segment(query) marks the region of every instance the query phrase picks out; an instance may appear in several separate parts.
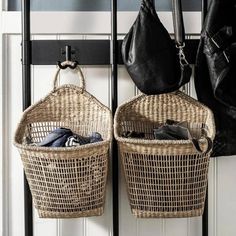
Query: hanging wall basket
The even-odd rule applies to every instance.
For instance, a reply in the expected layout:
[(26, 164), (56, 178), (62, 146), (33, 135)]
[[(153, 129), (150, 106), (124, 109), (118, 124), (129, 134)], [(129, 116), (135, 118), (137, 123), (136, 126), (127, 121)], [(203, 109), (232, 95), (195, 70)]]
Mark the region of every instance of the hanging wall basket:
[[(40, 217), (49, 218), (71, 218), (78, 217), (97, 216), (102, 214), (105, 200), (106, 184), (108, 168), (108, 156), (109, 148), (112, 136), (112, 116), (110, 110), (89, 93), (85, 91), (84, 84), (84, 79), (81, 69), (77, 67), (78, 72), (81, 76), (82, 87), (78, 87), (73, 85), (64, 85), (57, 88), (56, 81), (60, 70), (57, 71), (54, 83), (54, 90), (43, 99), (25, 111), (15, 134), (15, 144), (20, 153), (27, 179), (29, 184), (33, 199), (34, 205), (38, 211)], [(26, 144), (26, 140), (30, 138), (33, 143), (39, 143), (52, 131), (59, 127), (70, 128), (73, 132), (87, 137), (91, 132), (95, 131), (100, 133), (104, 141), (86, 145), (73, 147), (47, 147), (31, 146)]]
[[(158, 127), (166, 122), (166, 120), (187, 121), (189, 125), (189, 129), (193, 137), (198, 139), (200, 146), (203, 150), (207, 150), (209, 142), (209, 138), (213, 140), (215, 133), (214, 122), (212, 112), (206, 107), (183, 93), (179, 91), (172, 93), (148, 96), (143, 94), (120, 106), (117, 111), (115, 117), (115, 138), (117, 139), (128, 191), (129, 200), (132, 212), (135, 216), (147, 218), (184, 217), (200, 216), (203, 212), (206, 192), (209, 161), (211, 150), (201, 153), (195, 148), (191, 140), (154, 140), (153, 129)], [(145, 137), (141, 139), (135, 138), (126, 138), (121, 135), (130, 131), (140, 132), (144, 133)]]

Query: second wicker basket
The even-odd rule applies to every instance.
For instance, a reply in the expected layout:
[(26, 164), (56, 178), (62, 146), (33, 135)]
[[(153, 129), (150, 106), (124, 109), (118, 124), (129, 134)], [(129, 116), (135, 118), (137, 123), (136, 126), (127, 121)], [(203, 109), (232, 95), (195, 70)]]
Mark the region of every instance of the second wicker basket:
[[(115, 137), (118, 142), (120, 154), (126, 181), (128, 194), (131, 208), (133, 214), (138, 217), (188, 217), (199, 216), (203, 214), (207, 182), (210, 151), (204, 152), (197, 151), (191, 140), (155, 140), (153, 130), (164, 124), (167, 120), (184, 121), (188, 123), (190, 131), (193, 137), (198, 140), (202, 149), (207, 150), (209, 141), (208, 136), (212, 141), (215, 134), (214, 121), (212, 113), (209, 109), (192, 98), (179, 91), (172, 93), (148, 96), (143, 94), (138, 96), (119, 107), (115, 115), (115, 128), (114, 126)], [(144, 138), (131, 138), (123, 137), (124, 132), (133, 132), (144, 133)]]

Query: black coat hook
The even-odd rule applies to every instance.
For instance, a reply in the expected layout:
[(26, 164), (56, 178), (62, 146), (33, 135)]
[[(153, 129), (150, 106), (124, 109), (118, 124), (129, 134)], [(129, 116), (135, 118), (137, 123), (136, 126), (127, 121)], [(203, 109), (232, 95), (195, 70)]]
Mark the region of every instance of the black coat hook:
[[(60, 69), (65, 69), (69, 67), (71, 69), (75, 69), (77, 67), (78, 63), (77, 61), (72, 61), (72, 54), (75, 54), (75, 50), (71, 50), (71, 46), (67, 45), (66, 45), (64, 50), (62, 52), (63, 56), (65, 53), (65, 59), (66, 59), (63, 63), (59, 61), (57, 62), (57, 66), (58, 65)], [(67, 62), (69, 63), (66, 63)]]
[[(58, 65), (60, 69), (65, 69), (69, 67), (71, 69), (75, 69), (77, 67), (78, 63), (77, 61), (71, 62), (72, 61), (67, 61), (62, 62), (58, 61), (57, 64)], [(67, 64), (66, 62), (67, 62), (69, 63)]]

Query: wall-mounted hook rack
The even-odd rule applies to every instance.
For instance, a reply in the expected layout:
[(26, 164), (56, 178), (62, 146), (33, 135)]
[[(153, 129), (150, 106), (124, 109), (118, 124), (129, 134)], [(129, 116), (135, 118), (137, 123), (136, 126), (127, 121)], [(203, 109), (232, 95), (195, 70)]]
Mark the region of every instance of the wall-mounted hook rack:
[[(112, 95), (112, 110), (114, 115), (117, 104), (117, 80), (118, 64), (123, 64), (120, 49), (122, 41), (117, 39), (117, 0), (111, 0), (112, 12), (112, 21), (111, 40), (30, 40), (30, 0), (22, 0), (22, 61), (23, 93), (23, 109), (26, 109), (31, 103), (31, 65), (55, 65), (56, 60), (63, 61), (64, 59), (73, 60), (72, 55), (76, 57), (76, 53), (79, 53), (79, 65), (111, 65), (111, 73), (112, 77), (111, 81)], [(113, 176), (112, 180), (113, 186), (113, 236), (119, 236), (119, 199), (118, 166), (118, 161), (117, 146), (115, 142), (113, 144), (113, 159), (112, 164)], [(25, 177), (24, 181), (25, 225), (25, 236), (33, 236), (33, 227), (32, 200), (28, 184)], [(186, 40), (186, 56), (191, 63), (194, 63), (199, 40)], [(208, 236), (208, 225), (207, 202), (203, 218), (203, 236)], [(202, 9), (203, 16), (205, 16), (207, 7), (207, 0), (202, 0)], [(61, 49), (64, 49), (65, 53), (64, 55)]]

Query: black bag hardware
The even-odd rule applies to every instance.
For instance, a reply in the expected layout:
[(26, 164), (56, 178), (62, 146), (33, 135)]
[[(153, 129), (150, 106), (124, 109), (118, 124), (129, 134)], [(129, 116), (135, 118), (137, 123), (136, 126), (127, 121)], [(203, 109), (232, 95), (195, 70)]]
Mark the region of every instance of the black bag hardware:
[(176, 46), (179, 51), (179, 59), (176, 53), (175, 45), (172, 41), (167, 31), (159, 19), (155, 9), (153, 0), (142, 0), (141, 8), (135, 22), (128, 33), (125, 37), (122, 44), (122, 52), (123, 60), (129, 74), (138, 88), (142, 92), (149, 95), (171, 92), (176, 90), (186, 83), (189, 82), (192, 71), (190, 66), (187, 61), (184, 54), (184, 29), (181, 5), (180, 0), (173, 0), (173, 11), (174, 25), (176, 37)]
[(178, 86), (179, 86), (176, 90), (185, 84), (189, 82), (192, 74), (192, 69), (185, 56), (184, 50), (185, 46), (185, 32), (183, 18), (182, 9), (182, 5), (181, 0), (172, 0), (172, 10), (175, 38), (176, 47), (179, 51), (178, 53), (181, 72), (181, 76), (180, 77)]

